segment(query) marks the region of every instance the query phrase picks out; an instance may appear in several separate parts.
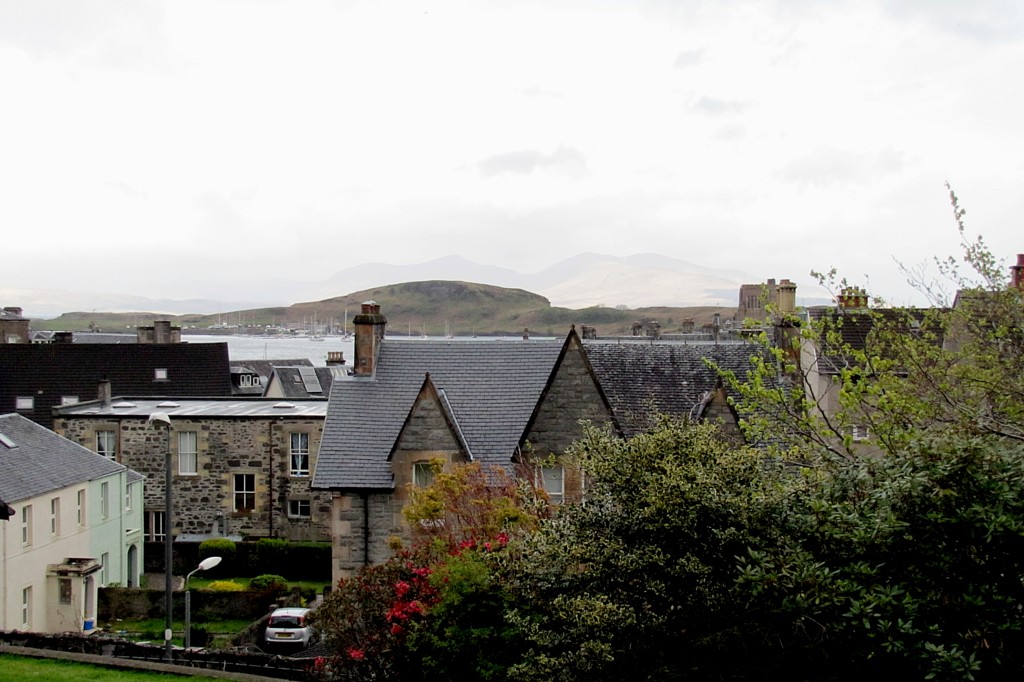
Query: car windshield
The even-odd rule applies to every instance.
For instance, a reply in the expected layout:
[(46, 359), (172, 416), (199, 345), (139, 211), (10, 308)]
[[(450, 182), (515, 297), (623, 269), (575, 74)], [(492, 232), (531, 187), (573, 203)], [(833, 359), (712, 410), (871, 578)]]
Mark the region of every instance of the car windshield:
[(276, 628), (302, 628), (304, 625), (304, 620), (302, 616), (286, 615), (272, 616), (269, 623), (269, 627)]

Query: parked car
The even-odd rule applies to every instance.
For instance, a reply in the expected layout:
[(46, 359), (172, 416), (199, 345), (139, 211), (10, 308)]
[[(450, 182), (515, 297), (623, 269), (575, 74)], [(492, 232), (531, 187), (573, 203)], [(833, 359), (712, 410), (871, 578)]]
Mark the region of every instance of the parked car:
[(312, 627), (308, 623), (307, 616), (311, 609), (305, 608), (280, 608), (273, 611), (269, 618), (265, 634), (265, 642), (269, 644), (300, 644), (304, 647), (308, 646), (315, 637)]

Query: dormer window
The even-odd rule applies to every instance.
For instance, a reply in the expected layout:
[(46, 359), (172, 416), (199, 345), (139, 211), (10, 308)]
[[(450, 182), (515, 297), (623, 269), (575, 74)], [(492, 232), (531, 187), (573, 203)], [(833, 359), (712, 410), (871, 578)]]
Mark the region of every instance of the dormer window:
[(157, 381), (164, 381), (168, 380), (168, 370), (165, 368), (156, 368), (154, 374), (154, 379)]
[(15, 406), (16, 410), (23, 411), (30, 411), (34, 409), (34, 398), (30, 396), (24, 397), (18, 396), (20, 397), (16, 397), (16, 402)]

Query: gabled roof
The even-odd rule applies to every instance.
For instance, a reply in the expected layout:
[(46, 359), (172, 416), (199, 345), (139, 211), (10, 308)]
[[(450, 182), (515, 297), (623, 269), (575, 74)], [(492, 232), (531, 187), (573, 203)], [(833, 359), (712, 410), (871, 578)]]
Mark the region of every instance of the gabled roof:
[(689, 418), (719, 385), (719, 374), (705, 360), (710, 360), (723, 369), (732, 370), (742, 381), (751, 368), (751, 357), (765, 353), (761, 347), (752, 343), (685, 343), (647, 340), (615, 341), (583, 340), (585, 349), (596, 376), (607, 397), (620, 427), (627, 438), (635, 435), (650, 426), (650, 418), (657, 413)]
[(0, 498), (9, 503), (17, 502), (60, 489), (122, 472), (126, 468), (17, 414), (0, 415), (0, 473)]
[[(268, 387), (276, 368), (287, 366), (294, 367), (313, 367), (312, 363), (307, 357), (297, 359), (276, 359), (234, 360), (230, 361), (230, 372), (232, 376), (232, 390), (235, 395), (263, 395)], [(240, 375), (257, 375), (260, 380), (258, 385), (245, 386), (241, 384)]]
[[(15, 412), (17, 397), (34, 397), (34, 410), (24, 415), (49, 428), (53, 426), (52, 408), (60, 405), (62, 396), (73, 396), (83, 401), (96, 398), (100, 380), (109, 379), (113, 394), (144, 396), (178, 396), (211, 397), (231, 395), (227, 343), (115, 344), (91, 344), (0, 344), (0, 413)], [(156, 369), (167, 370), (167, 380), (156, 378)]]
[(391, 489), (393, 485), (388, 456), (428, 374), (437, 391), (442, 391), (476, 460), (485, 465), (507, 466), (513, 457), (540, 396), (565, 345), (558, 340), (436, 340), (384, 338), (373, 377), (340, 377), (334, 382), (312, 487), (324, 489)]
[(426, 401), (432, 401), (436, 404), (453, 440), (462, 450), (471, 462), (474, 458), (471, 449), (465, 438), (464, 434), (449, 400), (443, 390), (438, 390), (427, 372), (420, 391), (403, 424), (388, 456), (388, 461), (392, 460), (394, 453), (402, 439), (403, 435), (413, 419), (418, 408)]
[[(334, 377), (334, 372), (328, 367), (297, 366), (285, 367), (275, 367), (270, 381), (278, 380), (281, 391), (286, 398), (319, 397), (329, 397)], [(271, 385), (268, 381), (267, 388)]]

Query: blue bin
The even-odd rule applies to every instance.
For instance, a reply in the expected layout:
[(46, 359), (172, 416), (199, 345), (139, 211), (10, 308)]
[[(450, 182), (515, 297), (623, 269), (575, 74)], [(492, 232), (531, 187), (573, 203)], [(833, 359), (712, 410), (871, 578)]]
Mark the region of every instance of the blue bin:
[(84, 620), (84, 630), (89, 631), (93, 630), (96, 621), (92, 618), (88, 618)]

